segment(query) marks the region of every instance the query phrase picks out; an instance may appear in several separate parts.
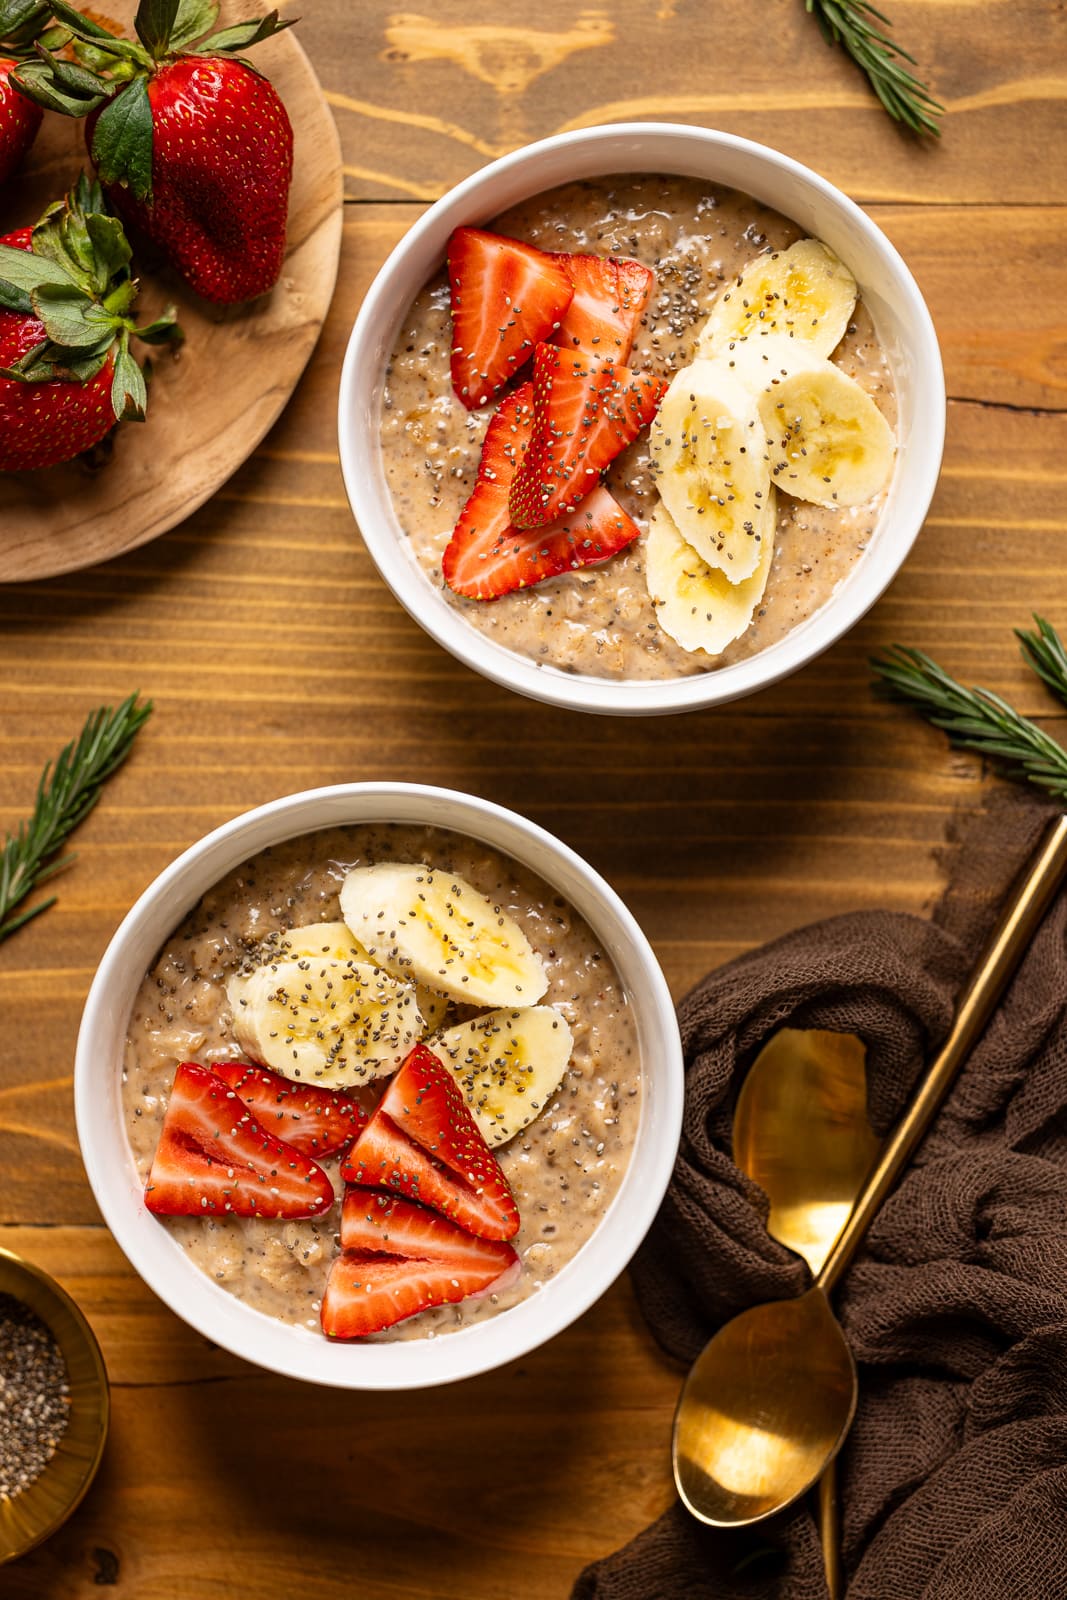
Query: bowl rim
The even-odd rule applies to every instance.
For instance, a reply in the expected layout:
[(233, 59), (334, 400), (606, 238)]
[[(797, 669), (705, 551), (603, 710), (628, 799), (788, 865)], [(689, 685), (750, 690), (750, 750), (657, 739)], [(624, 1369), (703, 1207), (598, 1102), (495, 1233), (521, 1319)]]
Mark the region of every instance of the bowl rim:
[[(108, 944), (89, 990), (78, 1035), (74, 1073), (75, 1114), (79, 1144), (88, 1179), (107, 1226), (135, 1271), (167, 1306), (203, 1336), (245, 1360), (280, 1374), (328, 1386), (365, 1390), (418, 1389), (472, 1377), (518, 1358), (547, 1342), (591, 1307), (620, 1276), (653, 1221), (671, 1176), (681, 1133), (684, 1073), (679, 1027), (670, 991), (648, 939), (621, 898), (584, 858), (545, 829), (505, 806), (442, 786), (371, 780), (300, 791), (240, 814), (199, 839), (168, 865), (139, 896)], [(133, 994), (158, 948), (198, 900), (224, 874), (269, 845), (338, 825), (365, 825), (374, 821), (412, 821), (460, 834), (525, 864), (574, 903), (574, 885), (626, 945), (625, 953), (645, 988), (639, 997), (624, 977), (641, 1044), (643, 1097), (635, 1143), (617, 1192), (595, 1229), (547, 1287), (504, 1313), (436, 1339), (353, 1345), (325, 1341), (320, 1335), (259, 1312), (217, 1285), (179, 1249), (156, 1251), (147, 1237), (160, 1223), (147, 1212), (121, 1115), (114, 1132), (126, 1155), (125, 1172), (117, 1172), (106, 1147), (111, 1133), (100, 1136), (93, 1124), (100, 1111), (99, 1040), (111, 1027), (124, 1034), (129, 1006), (110, 1002), (125, 973)], [(597, 1243), (626, 1194), (623, 1247)], [(166, 924), (146, 961), (136, 953), (153, 922)], [(650, 1124), (638, 1188), (633, 1178), (648, 1116)], [(605, 931), (587, 905), (575, 906), (601, 939)], [(363, 801), (377, 804), (384, 814), (345, 815)], [(649, 1039), (658, 1046), (654, 1080), (645, 1062)], [(121, 1058), (110, 1062), (113, 1084), (120, 1082)], [(419, 818), (403, 815), (406, 804), (425, 808)], [(337, 1355), (356, 1357), (349, 1371), (334, 1360)], [(177, 908), (161, 918), (161, 907), (174, 896)], [(571, 1270), (585, 1257), (581, 1277)]]
[[(72, 1296), (47, 1270), (8, 1247), (0, 1245), (0, 1261), (17, 1275), (23, 1274), (41, 1286), (70, 1317), (93, 1371), (98, 1402), (97, 1412), (98, 1430), (92, 1454), (85, 1460), (81, 1477), (71, 1498), (21, 1544), (5, 1552), (0, 1549), (0, 1567), (21, 1558), (51, 1537), (73, 1514), (84, 1500), (97, 1475), (105, 1450), (110, 1427), (111, 1405), (109, 1377), (99, 1342), (85, 1315)], [(46, 1316), (41, 1316), (66, 1359), (67, 1346)], [(41, 1476), (47, 1475), (51, 1463), (47, 1463)]]
[[(939, 478), (945, 436), (947, 404), (943, 366), (931, 315), (908, 266), (880, 227), (847, 195), (812, 169), (771, 147), (723, 131), (680, 123), (630, 121), (570, 130), (523, 146), (483, 166), (452, 187), (415, 222), (384, 261), (365, 296), (348, 338), (338, 393), (338, 441), (342, 473), (353, 518), (378, 572), (401, 605), (437, 643), (474, 672), (527, 697), (568, 709), (610, 715), (658, 715), (721, 705), (774, 684), (811, 662), (857, 624), (896, 577), (921, 530)], [(378, 324), (396, 272), (424, 248), (423, 241), (465, 223), (479, 224), (489, 220), (477, 203), (480, 192), (500, 178), (527, 167), (537, 172), (556, 152), (579, 145), (604, 146), (607, 151), (634, 140), (645, 142), (678, 140), (708, 153), (709, 165), (718, 151), (751, 158), (805, 188), (861, 235), (882, 262), (906, 305), (910, 355), (929, 414), (917, 440), (909, 440), (909, 458), (920, 458), (908, 496), (913, 504), (909, 522), (892, 528), (891, 506), (885, 509), (865, 557), (811, 616), (765, 650), (729, 666), (685, 677), (654, 680), (603, 679), (542, 665), (480, 633), (440, 596), (380, 511), (391, 500), (382, 469), (376, 405), (366, 406), (380, 378), (379, 364), (372, 357)], [(547, 185), (534, 181), (522, 192), (529, 198)], [(619, 168), (606, 161), (604, 176)]]

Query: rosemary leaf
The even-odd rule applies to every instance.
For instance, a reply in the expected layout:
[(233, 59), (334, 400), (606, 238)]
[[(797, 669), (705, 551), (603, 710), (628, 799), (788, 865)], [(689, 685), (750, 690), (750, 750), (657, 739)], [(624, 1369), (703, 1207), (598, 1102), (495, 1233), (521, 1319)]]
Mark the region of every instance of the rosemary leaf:
[(137, 691), (116, 708), (100, 707), (89, 716), (77, 740), (66, 746), (55, 761), (46, 765), (39, 781), (33, 815), (21, 823), (15, 833), (7, 835), (0, 858), (0, 941), (55, 904), (55, 896), (15, 915), (16, 907), (46, 880), (73, 862), (74, 854), (58, 854), (67, 838), (97, 803), (103, 785), (127, 757), (137, 733), (152, 710), (151, 701), (139, 705)]
[(1067, 704), (1067, 652), (1055, 629), (1046, 620), (1035, 614), (1034, 619), (1038, 631), (1015, 630), (1025, 660), (1051, 690), (1063, 703)]
[(927, 87), (903, 63), (915, 66), (914, 58), (884, 30), (892, 26), (890, 19), (867, 0), (805, 0), (807, 11), (815, 15), (827, 42), (841, 46), (867, 77), (874, 92), (890, 116), (918, 135), (940, 136), (938, 117), (944, 109)]
[[(962, 686), (923, 652), (896, 645), (869, 663), (895, 698), (908, 702), (948, 735), (953, 745), (971, 749), (997, 762), (1011, 777), (1024, 779), (1048, 791), (1067, 805), (1067, 750), (992, 691)], [(1034, 648), (1064, 651), (1055, 630), (1038, 622), (1044, 644)]]

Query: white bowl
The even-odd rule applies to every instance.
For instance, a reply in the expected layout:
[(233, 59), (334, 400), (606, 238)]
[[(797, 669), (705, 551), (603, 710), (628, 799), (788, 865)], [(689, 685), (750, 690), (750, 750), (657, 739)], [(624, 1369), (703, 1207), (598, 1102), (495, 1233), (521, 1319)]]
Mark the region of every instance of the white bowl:
[[(674, 124), (632, 123), (590, 128), (539, 141), (494, 162), (456, 186), (421, 217), (390, 255), (367, 293), (349, 340), (339, 393), (339, 450), (347, 493), (366, 546), (395, 597), (442, 646), (485, 676), (530, 697), (573, 709), (616, 714), (654, 714), (722, 704), (774, 683), (808, 663), (850, 629), (882, 594), (906, 558), (926, 515), (937, 482), (944, 441), (946, 401), (942, 365), (931, 318), (910, 271), (883, 233), (859, 207), (818, 174), (774, 150), (722, 132)], [(899, 451), (895, 479), (876, 534), (853, 572), (814, 615), (778, 642), (753, 657), (711, 672), (674, 680), (617, 681), (561, 671), (510, 651), (471, 627), (421, 571), (397, 520), (383, 469), (379, 427), (384, 371), (400, 323), (418, 291), (441, 267), (449, 234), (461, 224), (485, 224), (512, 205), (566, 182), (633, 171), (697, 177), (741, 190), (768, 204), (829, 245), (853, 271), (893, 370), (899, 401)]]
[[(680, 1039), (669, 991), (653, 952), (630, 912), (605, 881), (574, 852), (525, 818), (486, 801), (437, 787), (384, 783), (356, 783), (312, 790), (283, 798), (234, 819), (187, 850), (151, 884), (122, 922), (102, 960), (86, 1001), (75, 1058), (75, 1101), (78, 1136), (87, 1174), (105, 1221), (134, 1268), (167, 1305), (208, 1339), (256, 1364), (292, 1377), (347, 1389), (405, 1389), (445, 1383), (490, 1369), (522, 1356), (562, 1330), (598, 1299), (624, 1269), (655, 1216), (672, 1171), (681, 1129), (683, 1073)], [(456, 831), (517, 859), (542, 876), (585, 917), (613, 961), (633, 1010), (639, 1040), (643, 1099), (635, 1145), (619, 1191), (594, 1234), (560, 1273), (536, 1295), (497, 1316), (432, 1340), (362, 1345), (334, 1345), (315, 1332), (283, 1323), (235, 1299), (192, 1263), (169, 1231), (148, 1212), (125, 1130), (121, 1101), (121, 1076), (126, 1029), (137, 989), (161, 946), (203, 894), (243, 861), (272, 844), (330, 826), (385, 822), (431, 825)]]

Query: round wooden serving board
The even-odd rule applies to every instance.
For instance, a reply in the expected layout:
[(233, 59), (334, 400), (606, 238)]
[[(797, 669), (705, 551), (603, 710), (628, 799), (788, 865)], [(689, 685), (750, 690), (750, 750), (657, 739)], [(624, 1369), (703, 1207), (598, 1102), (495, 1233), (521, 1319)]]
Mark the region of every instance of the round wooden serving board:
[[(147, 542), (194, 512), (256, 448), (287, 402), (316, 343), (334, 289), (342, 229), (342, 171), (338, 135), (313, 69), (291, 30), (255, 46), (256, 63), (278, 90), (294, 128), (295, 157), (288, 223), (287, 256), (281, 277), (270, 294), (244, 306), (219, 309), (197, 298), (172, 274), (144, 275), (135, 314), (143, 323), (167, 301), (176, 302), (186, 341), (176, 360), (164, 349), (154, 349), (147, 422), (118, 427), (108, 460), (92, 467), (82, 461), (22, 474), (0, 474), (0, 581), (36, 579), (86, 567)], [(63, 195), (87, 160), (83, 124), (48, 113), (25, 168), (0, 195), (0, 233), (35, 222), (49, 202)], [(132, 36), (133, 0), (112, 0), (107, 12)], [(223, 3), (220, 25), (240, 19), (236, 6)]]

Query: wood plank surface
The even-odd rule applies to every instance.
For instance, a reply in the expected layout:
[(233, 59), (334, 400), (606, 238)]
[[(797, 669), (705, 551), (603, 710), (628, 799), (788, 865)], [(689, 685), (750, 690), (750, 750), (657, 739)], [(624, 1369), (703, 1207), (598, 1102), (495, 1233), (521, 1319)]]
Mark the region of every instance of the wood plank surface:
[[(0, 1059), (0, 1241), (42, 1263), (76, 1295), (100, 1336), (114, 1383), (115, 1424), (103, 1471), (83, 1508), (50, 1545), (0, 1574), (3, 1600), (86, 1600), (108, 1586), (133, 1600), (249, 1600), (287, 1594), (368, 1600), (558, 1600), (586, 1561), (632, 1535), (670, 1501), (667, 1440), (679, 1375), (656, 1353), (625, 1281), (561, 1338), (514, 1367), (433, 1395), (361, 1397), (322, 1393), (262, 1374), (206, 1344), (157, 1303), (102, 1228), (77, 1155), (70, 1073), (80, 1009), (99, 955), (136, 894), (189, 842), (238, 811), (307, 784), (375, 777), (444, 782), (516, 807), (555, 831), (609, 876), (647, 929), (677, 995), (715, 965), (796, 925), (865, 904), (922, 911), (941, 884), (940, 851), (958, 813), (981, 806), (989, 778), (929, 729), (871, 696), (866, 659), (881, 644), (904, 639), (1067, 731), (1019, 660), (1011, 632), (1035, 607), (1067, 626), (1067, 327), (1062, 294), (1067, 188), (1062, 122), (1067, 80), (1067, 11), (1054, 0), (892, 0), (896, 27), (948, 109), (941, 147), (922, 148), (898, 134), (794, 0), (626, 0), (610, 7), (544, 0), (530, 29), (499, 1), (449, 0), (410, 14), (373, 0), (305, 0), (299, 31), (338, 120), (348, 201), (337, 293), (318, 349), (290, 405), (259, 451), (213, 499), (168, 536), (100, 568), (0, 590), (0, 825), (11, 828), (30, 806), (37, 773), (95, 705), (140, 687), (157, 705), (136, 753), (78, 837), (79, 862), (57, 885), (61, 905), (0, 948), (0, 990), (7, 1022)], [(722, 126), (798, 155), (866, 203), (912, 266), (935, 315), (951, 393), (945, 470), (924, 534), (891, 591), (846, 640), (799, 675), (750, 701), (672, 721), (588, 719), (511, 697), (441, 652), (390, 598), (364, 550), (347, 508), (337, 462), (333, 409), (344, 342), (369, 278), (427, 201), (495, 154), (557, 129), (634, 116)]]

